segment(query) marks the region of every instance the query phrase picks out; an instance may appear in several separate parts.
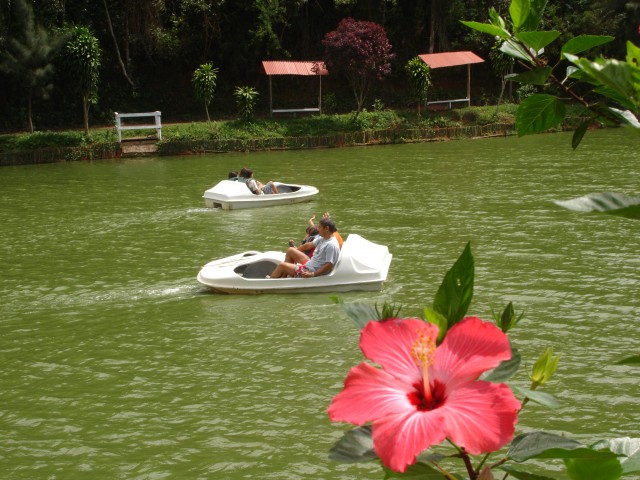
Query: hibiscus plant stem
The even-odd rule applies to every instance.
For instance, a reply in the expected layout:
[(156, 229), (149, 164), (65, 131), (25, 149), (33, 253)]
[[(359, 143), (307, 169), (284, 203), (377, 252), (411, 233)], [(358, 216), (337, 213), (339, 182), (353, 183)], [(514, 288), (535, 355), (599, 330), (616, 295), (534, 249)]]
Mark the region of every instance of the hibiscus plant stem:
[(491, 453), (487, 453), (482, 459), (479, 464), (476, 470), (479, 472), (482, 471), (482, 468), (487, 459), (489, 458), (490, 454)]
[(459, 456), (463, 461), (469, 475), (469, 480), (476, 480), (479, 474), (478, 473), (479, 469), (477, 470), (474, 469), (470, 458), (468, 453), (466, 452), (464, 448), (460, 447), (447, 438), (447, 440), (458, 452), (457, 456)]
[(431, 461), (431, 462), (444, 476), (447, 480), (457, 480), (456, 477), (453, 476), (436, 462), (435, 461)]

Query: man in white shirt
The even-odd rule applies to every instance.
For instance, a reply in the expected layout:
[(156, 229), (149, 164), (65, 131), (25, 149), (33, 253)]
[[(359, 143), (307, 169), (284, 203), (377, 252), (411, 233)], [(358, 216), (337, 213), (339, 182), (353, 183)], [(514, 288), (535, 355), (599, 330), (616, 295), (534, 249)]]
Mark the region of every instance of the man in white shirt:
[[(330, 273), (337, 262), (340, 252), (340, 248), (337, 240), (333, 235), (337, 229), (334, 222), (329, 218), (323, 218), (318, 224), (319, 236), (312, 242), (306, 243), (298, 247), (290, 247), (287, 251), (284, 262), (281, 262), (270, 275), (271, 278), (295, 277), (308, 278), (324, 275)], [(315, 248), (311, 260), (304, 252)]]

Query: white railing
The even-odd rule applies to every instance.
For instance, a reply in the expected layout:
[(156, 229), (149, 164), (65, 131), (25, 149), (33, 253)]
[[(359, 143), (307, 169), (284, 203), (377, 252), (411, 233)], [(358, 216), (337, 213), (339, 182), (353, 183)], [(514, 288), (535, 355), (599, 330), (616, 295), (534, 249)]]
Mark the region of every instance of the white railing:
[[(162, 140), (162, 136), (161, 131), (162, 127), (161, 122), (161, 111), (154, 111), (156, 112), (134, 113), (121, 113), (115, 112), (115, 123), (118, 136), (118, 142), (122, 143), (122, 131), (129, 130), (135, 130), (152, 129), (156, 130), (156, 136), (158, 140)], [(155, 124), (140, 124), (122, 125), (122, 119), (129, 118), (139, 118), (142, 117), (155, 117)]]
[(430, 105), (443, 104), (447, 104), (449, 109), (451, 109), (453, 103), (459, 103), (463, 102), (467, 103), (467, 106), (470, 106), (470, 100), (469, 98), (465, 98), (463, 99), (457, 99), (447, 100), (437, 101), (427, 102), (427, 106)]

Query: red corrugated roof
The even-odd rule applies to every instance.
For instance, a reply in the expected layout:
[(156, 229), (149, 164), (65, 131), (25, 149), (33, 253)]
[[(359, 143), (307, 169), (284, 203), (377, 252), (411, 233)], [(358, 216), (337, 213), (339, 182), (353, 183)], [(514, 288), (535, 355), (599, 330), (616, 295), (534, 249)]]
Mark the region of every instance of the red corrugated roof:
[(484, 62), (484, 60), (470, 51), (462, 51), (458, 52), (448, 52), (428, 54), (422, 54), (418, 56), (433, 69), (437, 68), (457, 66)]
[[(262, 63), (264, 71), (268, 75), (329, 75), (324, 62), (318, 61), (263, 61)], [(320, 65), (320, 71), (318, 74), (314, 70), (314, 65)]]

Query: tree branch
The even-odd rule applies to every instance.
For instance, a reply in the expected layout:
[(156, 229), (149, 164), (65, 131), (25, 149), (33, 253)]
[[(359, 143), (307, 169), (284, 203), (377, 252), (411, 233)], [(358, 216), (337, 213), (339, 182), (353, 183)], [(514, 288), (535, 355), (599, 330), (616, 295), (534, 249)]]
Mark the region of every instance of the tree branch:
[(135, 88), (135, 85), (128, 75), (126, 69), (124, 62), (122, 60), (117, 41), (114, 32), (106, 0), (103, 0), (105, 11), (107, 21), (110, 32), (113, 39), (118, 60), (122, 70), (124, 76), (131, 86)]

